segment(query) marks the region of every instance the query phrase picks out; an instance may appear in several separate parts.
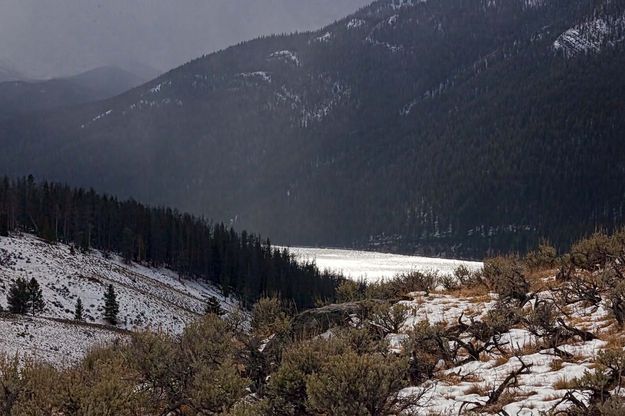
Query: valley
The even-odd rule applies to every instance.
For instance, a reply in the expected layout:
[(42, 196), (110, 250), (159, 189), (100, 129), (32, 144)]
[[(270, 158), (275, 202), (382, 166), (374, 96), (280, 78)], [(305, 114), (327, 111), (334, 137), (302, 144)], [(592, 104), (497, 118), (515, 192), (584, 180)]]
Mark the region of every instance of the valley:
[[(375, 0), (288, 0), (65, 2), (10, 1), (0, 4), (0, 31), (10, 33), (0, 48), (0, 416), (624, 416), (625, 406), (625, 0)], [(104, 65), (78, 75), (29, 80), (25, 74), (89, 67), (91, 61)], [(58, 53), (52, 61), (24, 47), (42, 32)], [(254, 28), (264, 28), (252, 38), (218, 50), (220, 39), (245, 39)], [(265, 35), (266, 30), (298, 26), (300, 31)], [(153, 70), (153, 62), (169, 62), (169, 70)], [(326, 21), (312, 30), (301, 22)]]

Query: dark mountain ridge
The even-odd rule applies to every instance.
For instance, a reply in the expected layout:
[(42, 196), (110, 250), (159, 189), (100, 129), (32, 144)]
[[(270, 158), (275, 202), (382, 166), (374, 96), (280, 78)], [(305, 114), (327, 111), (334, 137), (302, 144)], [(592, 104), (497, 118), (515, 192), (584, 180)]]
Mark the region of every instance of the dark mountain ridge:
[(260, 38), (195, 60), (121, 96), (101, 102), (31, 118), (19, 118), (0, 124), (1, 143), (8, 151), (0, 156), (0, 164), (8, 174), (33, 173), (159, 204), (169, 204), (268, 235), (279, 243), (367, 247), (439, 255), (477, 257), (501, 250), (528, 250), (543, 236), (561, 247), (596, 228), (611, 228), (623, 222), (625, 153), (622, 149), (625, 84), (623, 44), (625, 37), (625, 1), (553, 0), (439, 0), (433, 1), (383, 0), (316, 32)]
[(114, 67), (100, 67), (71, 77), (46, 80), (19, 80), (0, 82), (0, 119), (6, 119), (31, 113), (58, 109), (101, 100), (118, 95), (145, 82), (142, 78), (127, 71)]

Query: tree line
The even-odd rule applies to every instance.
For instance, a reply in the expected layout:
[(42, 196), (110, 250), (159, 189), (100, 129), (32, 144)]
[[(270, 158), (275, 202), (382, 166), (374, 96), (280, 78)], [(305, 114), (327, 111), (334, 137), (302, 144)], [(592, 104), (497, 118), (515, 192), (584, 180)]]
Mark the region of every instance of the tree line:
[(13, 232), (31, 233), (51, 243), (62, 242), (84, 251), (95, 249), (103, 251), (106, 256), (116, 252), (127, 262), (138, 262), (154, 267), (168, 267), (186, 278), (208, 281), (221, 287), (225, 294), (237, 295), (245, 304), (250, 304), (265, 294), (272, 294), (291, 301), (299, 308), (312, 307), (317, 300), (331, 300), (342, 277), (319, 270), (313, 263), (298, 264), (287, 250), (274, 248), (270, 241), (244, 231), (239, 233), (222, 223), (214, 224), (207, 220), (164, 207), (149, 207), (133, 200), (122, 201), (112, 196), (98, 194), (94, 191), (45, 182), (39, 183), (30, 176), (13, 180), (6, 177), (0, 181), (0, 236), (7, 236)]

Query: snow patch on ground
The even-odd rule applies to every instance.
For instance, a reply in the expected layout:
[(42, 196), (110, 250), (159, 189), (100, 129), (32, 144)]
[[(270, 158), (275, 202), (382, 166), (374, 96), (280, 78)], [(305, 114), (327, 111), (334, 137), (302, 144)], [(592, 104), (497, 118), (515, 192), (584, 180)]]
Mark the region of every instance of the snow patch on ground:
[(257, 71), (255, 72), (243, 73), (239, 73), (238, 76), (243, 78), (246, 79), (257, 79), (263, 81), (267, 83), (271, 83), (272, 79), (270, 74), (264, 71)]
[(39, 317), (25, 317), (0, 314), (0, 353), (4, 353), (9, 357), (17, 356), (23, 358), (27, 356), (34, 359), (56, 364), (62, 367), (67, 367), (80, 361), (82, 357), (94, 347), (106, 345), (118, 339), (127, 338), (127, 334), (94, 325), (78, 325), (72, 322), (62, 322)]
[(625, 15), (617, 17), (611, 16), (602, 17), (582, 23), (569, 29), (560, 35), (553, 43), (553, 49), (556, 53), (560, 53), (566, 58), (572, 58), (581, 54), (600, 53), (603, 48), (610, 47), (619, 42), (625, 40)]
[(352, 18), (347, 24), (346, 27), (348, 30), (355, 29), (359, 28), (365, 25), (366, 23), (364, 20), (356, 18)]
[(333, 36), (331, 32), (326, 32), (326, 33), (320, 36), (313, 39), (313, 41), (320, 43), (329, 43), (332, 39)]
[(270, 54), (268, 58), (273, 58), (280, 59), (286, 62), (291, 63), (298, 67), (302, 66), (301, 62), (297, 54), (291, 51), (287, 50), (280, 50), (282, 51), (277, 51)]
[(390, 5), (391, 9), (396, 10), (398, 10), (405, 7), (410, 7), (414, 6), (419, 3), (424, 3), (428, 0), (391, 0)]

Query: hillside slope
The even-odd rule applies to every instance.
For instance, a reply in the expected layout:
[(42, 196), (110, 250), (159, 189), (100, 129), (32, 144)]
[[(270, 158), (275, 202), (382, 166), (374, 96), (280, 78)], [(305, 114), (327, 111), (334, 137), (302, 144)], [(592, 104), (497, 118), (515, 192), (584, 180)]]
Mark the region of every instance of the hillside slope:
[[(73, 359), (79, 359), (88, 348), (121, 335), (128, 330), (160, 330), (174, 334), (181, 333), (185, 325), (204, 314), (207, 299), (211, 296), (218, 298), (226, 310), (233, 310), (237, 303), (224, 297), (213, 286), (199, 282), (180, 279), (175, 273), (165, 269), (152, 269), (137, 265), (126, 265), (118, 257), (106, 258), (99, 252), (95, 251), (85, 254), (79, 251), (72, 255), (69, 246), (58, 244), (52, 245), (29, 235), (0, 238), (0, 305), (6, 308), (6, 295), (11, 282), (20, 276), (27, 279), (36, 278), (42, 287), (45, 307), (41, 315), (35, 318), (0, 315), (0, 325), (3, 335), (0, 345), (0, 352), (11, 353), (34, 353), (42, 358), (63, 361), (68, 354)], [(103, 294), (109, 284), (114, 286), (120, 307), (118, 328), (113, 330), (103, 322)], [(72, 322), (75, 304), (78, 298), (83, 301), (85, 324), (80, 326)]]
[(193, 61), (119, 97), (80, 108), (0, 124), (0, 139), (4, 150), (0, 164), (8, 174), (34, 173), (160, 204), (169, 204), (265, 234), (282, 244), (376, 247), (426, 254), (479, 257), (491, 251), (527, 250), (542, 236), (561, 246), (598, 227), (611, 228), (623, 221), (624, 167), (621, 141), (623, 128), (625, 1), (431, 0), (381, 0), (317, 32), (257, 39)]
[(70, 77), (53, 79), (42, 81), (24, 81), (16, 80), (5, 82), (0, 82), (0, 120), (31, 113), (49, 110), (54, 110), (109, 98), (115, 96), (143, 83), (145, 80), (131, 73), (115, 67), (101, 67)]

